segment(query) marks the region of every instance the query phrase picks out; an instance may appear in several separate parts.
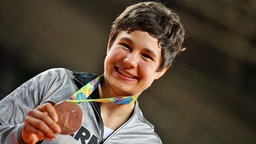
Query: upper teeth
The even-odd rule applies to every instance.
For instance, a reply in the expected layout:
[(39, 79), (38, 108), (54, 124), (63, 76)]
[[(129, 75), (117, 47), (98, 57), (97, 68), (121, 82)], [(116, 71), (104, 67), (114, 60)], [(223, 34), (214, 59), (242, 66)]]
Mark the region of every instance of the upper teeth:
[(123, 75), (129, 78), (133, 78), (133, 76), (128, 73), (127, 73), (124, 71), (120, 69), (119, 68), (119, 72)]

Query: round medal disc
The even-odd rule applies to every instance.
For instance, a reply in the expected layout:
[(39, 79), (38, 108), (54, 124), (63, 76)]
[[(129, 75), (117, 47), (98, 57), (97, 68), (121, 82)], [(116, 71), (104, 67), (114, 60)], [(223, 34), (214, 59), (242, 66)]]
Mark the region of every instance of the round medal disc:
[(76, 132), (81, 126), (83, 121), (83, 113), (81, 109), (77, 104), (70, 102), (63, 101), (65, 102), (61, 102), (55, 105), (54, 107), (58, 116), (58, 119), (57, 124), (60, 126), (61, 130), (61, 134), (72, 134)]

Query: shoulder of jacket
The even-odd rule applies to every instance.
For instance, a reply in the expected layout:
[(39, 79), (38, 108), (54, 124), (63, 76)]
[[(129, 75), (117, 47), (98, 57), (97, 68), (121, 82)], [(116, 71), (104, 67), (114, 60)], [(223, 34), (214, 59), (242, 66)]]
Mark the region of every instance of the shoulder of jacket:
[(138, 120), (139, 121), (144, 124), (153, 129), (154, 129), (154, 125), (147, 120), (144, 115), (139, 106), (139, 102), (137, 100), (135, 106), (134, 111), (134, 115), (136, 115), (136, 117)]
[(72, 71), (68, 69), (64, 68), (51, 68), (49, 69), (44, 71), (40, 74), (47, 74), (60, 75), (72, 73)]
[(81, 72), (75, 71), (65, 68), (53, 68), (46, 70), (39, 74), (38, 74), (37, 78), (47, 80), (58, 80), (56, 81), (67, 78), (72, 79), (77, 86), (78, 88), (86, 84), (92, 80), (97, 77), (97, 75), (92, 73), (86, 72)]
[(50, 79), (61, 79), (65, 77), (71, 77), (69, 78), (73, 79), (73, 75), (71, 70), (64, 68), (52, 68), (47, 70), (46, 70), (38, 74), (36, 77), (45, 79), (49, 80)]
[(139, 127), (140, 131), (141, 129), (143, 134), (147, 135), (152, 138), (151, 140), (155, 142), (160, 144), (161, 143), (162, 143), (160, 138), (156, 132), (155, 131), (154, 125), (145, 118), (142, 111), (141, 110), (139, 106), (139, 102), (137, 100), (136, 103), (134, 111), (133, 118), (134, 119), (132, 123), (130, 123), (134, 126), (135, 122), (137, 126), (138, 129)]

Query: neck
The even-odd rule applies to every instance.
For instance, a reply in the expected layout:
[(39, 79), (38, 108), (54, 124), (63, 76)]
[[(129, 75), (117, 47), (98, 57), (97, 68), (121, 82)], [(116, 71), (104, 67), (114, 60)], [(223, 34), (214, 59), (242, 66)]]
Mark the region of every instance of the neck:
[[(100, 104), (101, 114), (102, 118), (105, 126), (110, 128), (114, 130), (118, 128), (120, 126), (131, 117), (132, 114), (134, 109), (135, 103), (125, 104), (116, 104), (102, 103)], [(101, 82), (98, 87), (100, 96), (101, 98), (114, 97), (118, 96), (118, 95), (112, 92), (104, 85), (104, 81)]]
[(117, 94), (108, 86), (109, 85), (105, 82), (104, 77), (101, 82), (101, 84), (100, 82), (98, 86), (99, 90), (100, 98), (105, 98), (114, 97), (121, 96)]
[(128, 120), (132, 115), (135, 103), (131, 104), (122, 105), (118, 104), (111, 104), (101, 103), (100, 107), (101, 111), (101, 115), (104, 125), (105, 126), (114, 130), (115, 130)]

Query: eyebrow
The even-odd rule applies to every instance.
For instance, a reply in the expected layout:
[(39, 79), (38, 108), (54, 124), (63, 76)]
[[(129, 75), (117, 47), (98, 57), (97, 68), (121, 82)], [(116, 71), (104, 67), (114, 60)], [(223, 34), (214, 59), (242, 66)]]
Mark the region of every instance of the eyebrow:
[[(157, 55), (154, 53), (156, 52), (154, 52), (148, 48), (143, 48), (146, 52), (151, 54), (153, 57), (157, 58)], [(127, 42), (133, 45), (134, 45), (134, 43), (130, 38), (126, 37), (123, 37), (119, 40), (122, 41), (129, 41)]]
[(134, 44), (132, 40), (130, 38), (126, 37), (122, 37), (119, 41), (128, 41), (128, 43), (131, 43), (133, 45)]

